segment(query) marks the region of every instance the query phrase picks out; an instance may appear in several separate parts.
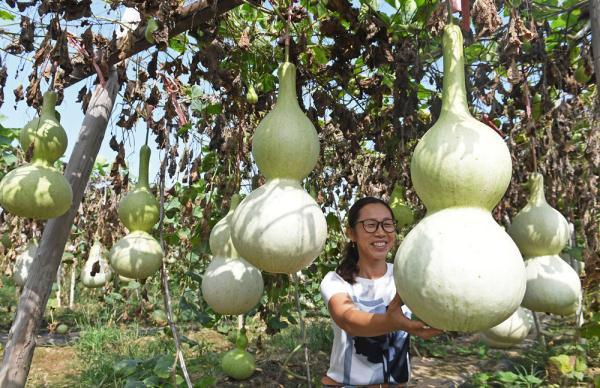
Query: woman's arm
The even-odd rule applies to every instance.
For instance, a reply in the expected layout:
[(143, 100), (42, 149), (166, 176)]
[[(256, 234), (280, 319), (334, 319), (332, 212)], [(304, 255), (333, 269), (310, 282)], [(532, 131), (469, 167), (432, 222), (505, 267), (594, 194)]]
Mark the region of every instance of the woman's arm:
[(386, 334), (390, 332), (401, 330), (426, 339), (441, 333), (440, 330), (429, 328), (422, 322), (415, 320), (411, 320), (405, 317), (401, 308), (402, 302), (398, 294), (390, 304), (386, 313), (380, 314), (364, 312), (358, 309), (347, 294), (343, 293), (339, 293), (331, 297), (329, 304), (329, 310), (332, 317), (336, 324), (350, 335), (355, 336), (371, 337)]

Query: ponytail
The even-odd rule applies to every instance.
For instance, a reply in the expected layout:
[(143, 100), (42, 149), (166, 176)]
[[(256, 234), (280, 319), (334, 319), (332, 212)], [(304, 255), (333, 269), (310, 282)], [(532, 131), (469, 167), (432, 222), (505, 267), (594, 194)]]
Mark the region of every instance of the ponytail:
[[(358, 250), (356, 242), (351, 241), (346, 244), (343, 260), (336, 269), (336, 273), (346, 281), (351, 284), (355, 283), (356, 279), (355, 279), (359, 272), (359, 268), (358, 264), (359, 256)], [(387, 207), (393, 218), (393, 213), (388, 204), (379, 198), (371, 197), (364, 197), (355, 202), (349, 210), (348, 213), (348, 226), (351, 228), (355, 228), (359, 215), (360, 210), (365, 206), (369, 204), (381, 204)]]
[(342, 261), (336, 269), (336, 273), (346, 281), (351, 284), (355, 284), (355, 278), (359, 272), (358, 261), (359, 257), (358, 253), (358, 249), (356, 243), (351, 241), (352, 242), (347, 243), (345, 249), (344, 253), (344, 257)]

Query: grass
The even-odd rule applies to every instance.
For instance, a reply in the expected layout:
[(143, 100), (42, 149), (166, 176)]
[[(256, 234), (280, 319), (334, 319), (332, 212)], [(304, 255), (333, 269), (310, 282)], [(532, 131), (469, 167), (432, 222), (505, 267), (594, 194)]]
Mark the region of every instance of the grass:
[[(315, 352), (322, 351), (328, 353), (331, 351), (333, 339), (333, 332), (329, 320), (306, 320), (306, 334), (308, 347), (311, 352)], [(283, 350), (292, 351), (301, 341), (301, 335), (299, 325), (292, 325), (294, 326), (289, 326), (273, 336), (269, 342), (270, 345)]]

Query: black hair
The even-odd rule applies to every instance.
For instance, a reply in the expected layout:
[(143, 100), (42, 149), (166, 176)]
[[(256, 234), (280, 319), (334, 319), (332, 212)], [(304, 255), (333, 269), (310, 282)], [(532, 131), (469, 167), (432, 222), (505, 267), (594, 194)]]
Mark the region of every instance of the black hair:
[[(344, 257), (342, 261), (336, 269), (336, 273), (346, 281), (351, 284), (355, 284), (355, 278), (359, 271), (358, 264), (359, 255), (358, 254), (358, 249), (355, 242), (350, 241), (346, 245), (344, 252)], [(393, 212), (389, 205), (384, 201), (375, 197), (365, 197), (356, 201), (351, 207), (348, 212), (347, 218), (349, 227), (354, 229), (359, 216), (360, 210), (367, 205), (372, 204), (382, 204), (388, 209), (393, 219)]]

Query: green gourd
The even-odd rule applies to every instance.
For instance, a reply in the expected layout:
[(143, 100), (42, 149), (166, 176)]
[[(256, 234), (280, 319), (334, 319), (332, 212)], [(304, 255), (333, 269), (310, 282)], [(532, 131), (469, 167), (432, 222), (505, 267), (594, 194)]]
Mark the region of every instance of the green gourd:
[(410, 225), (414, 222), (414, 213), (412, 209), (405, 201), (403, 197), (403, 190), (402, 186), (398, 185), (393, 189), (390, 199), (389, 205), (392, 210), (395, 219), (399, 227)]
[(121, 239), (111, 248), (109, 256), (112, 268), (120, 275), (132, 279), (145, 279), (158, 271), (161, 267), (164, 254), (160, 245), (151, 235), (146, 232), (138, 230), (130, 233)]
[(68, 140), (64, 130), (56, 118), (55, 110), (56, 98), (56, 92), (46, 92), (40, 117), (33, 120), (21, 130), (20, 140), (23, 150), (32, 149), (32, 159), (30, 163), (10, 171), (0, 182), (0, 206), (17, 216), (43, 220), (63, 215), (72, 205), (72, 190), (70, 185), (63, 175), (52, 166), (54, 162), (60, 158), (66, 149)]
[(419, 141), (411, 159), (411, 177), (417, 194), (427, 208), (427, 215), (408, 234), (397, 251), (394, 264), (396, 290), (413, 313), (430, 326), (441, 329), (471, 332), (484, 330), (499, 324), (508, 318), (519, 306), (525, 292), (525, 268), (518, 248), (503, 229), (492, 218), (490, 211), (499, 202), (511, 179), (511, 158), (507, 146), (497, 133), (471, 116), (467, 103), (464, 69), (463, 41), (460, 27), (450, 24), (444, 28), (443, 41), (444, 77), (441, 114), (438, 120)]
[(525, 264), (527, 280), (527, 288), (521, 305), (533, 311), (544, 312), (560, 315), (570, 315), (576, 312), (582, 298), (581, 283), (576, 271), (558, 255), (566, 245), (570, 235), (568, 223), (564, 216), (546, 202), (543, 185), (543, 176), (538, 173), (532, 173), (529, 180), (531, 193), (527, 204), (514, 218), (508, 232), (519, 248), (525, 258)]
[(523, 341), (527, 336), (533, 326), (533, 316), (531, 312), (525, 308), (519, 307), (508, 319), (497, 325), (480, 333), (480, 337), (483, 342), (494, 348), (506, 348), (511, 347)]
[(246, 99), (248, 103), (253, 105), (257, 103), (258, 101), (258, 96), (255, 90), (253, 85), (248, 86), (248, 90), (246, 95)]
[(241, 329), (236, 340), (236, 348), (227, 352), (223, 357), (221, 364), (222, 369), (227, 376), (237, 380), (243, 380), (249, 378), (254, 373), (256, 366), (254, 357), (245, 350), (248, 344), (245, 329)]
[(139, 174), (138, 181), (133, 191), (128, 194), (119, 204), (118, 211), (119, 218), (129, 231), (134, 231), (139, 230), (147, 232), (151, 231), (153, 227), (159, 219), (159, 204), (155, 197), (150, 191), (148, 174), (151, 151), (147, 145), (143, 145), (140, 150)]
[(262, 270), (275, 273), (294, 273), (311, 264), (323, 249), (327, 235), (327, 225), (322, 211), (316, 202), (301, 186), (301, 180), (305, 178), (315, 166), (319, 155), (319, 143), (317, 133), (314, 126), (300, 108), (296, 94), (296, 67), (291, 63), (286, 62), (279, 67), (280, 84), (279, 93), (275, 107), (260, 123), (253, 137), (252, 153), (261, 173), (267, 178), (267, 182), (252, 192), (245, 198), (234, 212), (231, 228), (231, 236), (233, 244), (240, 255), (253, 265)]

